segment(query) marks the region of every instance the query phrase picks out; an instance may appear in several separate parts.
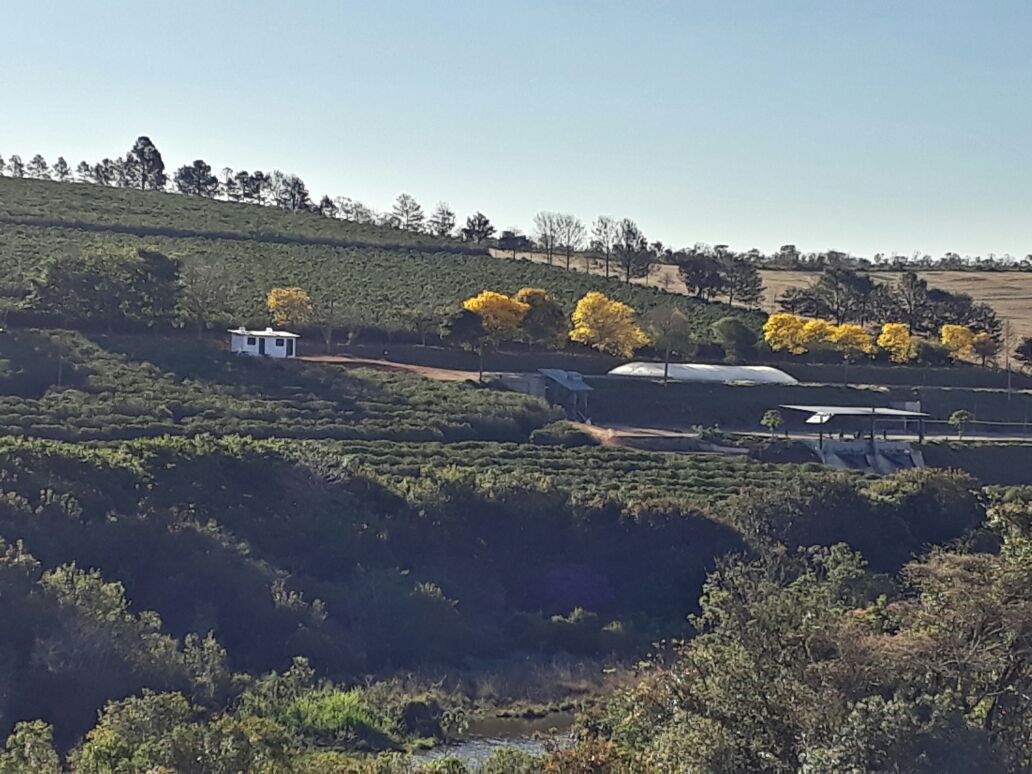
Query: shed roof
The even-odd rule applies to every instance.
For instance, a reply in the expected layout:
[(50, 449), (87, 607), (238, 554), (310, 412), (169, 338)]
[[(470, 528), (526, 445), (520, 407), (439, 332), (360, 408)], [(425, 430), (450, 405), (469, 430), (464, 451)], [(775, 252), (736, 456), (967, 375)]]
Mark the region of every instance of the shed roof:
[(593, 391), (592, 387), (584, 382), (583, 375), (578, 372), (570, 371), (559, 369), (546, 368), (544, 369), (539, 369), (539, 373), (568, 390), (575, 392), (582, 392)]
[(823, 424), (838, 416), (877, 416), (901, 418), (916, 418), (927, 417), (928, 414), (921, 412), (883, 407), (803, 405), (781, 404), (781, 408), (811, 413), (812, 415), (805, 421), (809, 424)]
[(229, 329), (228, 332), (232, 334), (249, 336), (254, 337), (259, 337), (292, 338), (300, 338), (299, 334), (286, 331), (278, 331), (271, 328), (267, 328), (263, 330), (249, 330), (242, 327), (236, 329)]

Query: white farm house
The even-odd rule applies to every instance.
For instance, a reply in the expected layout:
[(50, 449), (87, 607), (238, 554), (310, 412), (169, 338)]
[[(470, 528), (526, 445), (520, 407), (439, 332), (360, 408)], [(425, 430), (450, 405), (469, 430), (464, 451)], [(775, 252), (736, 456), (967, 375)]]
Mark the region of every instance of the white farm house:
[(296, 343), (300, 336), (294, 333), (285, 331), (277, 331), (270, 328), (263, 330), (247, 330), (242, 327), (237, 329), (230, 329), (231, 341), (231, 352), (238, 354), (277, 358), (296, 358)]

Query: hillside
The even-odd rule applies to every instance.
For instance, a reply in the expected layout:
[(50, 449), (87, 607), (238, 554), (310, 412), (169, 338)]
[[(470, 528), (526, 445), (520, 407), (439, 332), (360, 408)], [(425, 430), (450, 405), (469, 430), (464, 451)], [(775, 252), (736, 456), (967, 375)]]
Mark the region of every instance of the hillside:
[(294, 361), (276, 363), (239, 357), (184, 337), (165, 339), (126, 336), (89, 338), (72, 332), (16, 331), (0, 334), (0, 433), (67, 440), (113, 440), (162, 435), (243, 434), (259, 437), (396, 439), (400, 440), (526, 440), (532, 430), (558, 418), (558, 413), (535, 398), (427, 380), (415, 376), (367, 370), (349, 371), (338, 367)]
[[(676, 300), (701, 336), (729, 307), (527, 261), (505, 261), (446, 242), (427, 246), (390, 242), (394, 232), (227, 203), (93, 187), (1, 180), (0, 252), (9, 270), (1, 285), (11, 310), (0, 336), (0, 619), (17, 624), (0, 627), (0, 736), (12, 735), (0, 754), (0, 770), (108, 774), (113, 771), (282, 772), (466, 772), (459, 764), (426, 765), (377, 755), (455, 739), (471, 716), (605, 707), (581, 722), (605, 730), (629, 696), (648, 697), (651, 675), (663, 677), (667, 655), (641, 675), (630, 668), (641, 658), (713, 628), (697, 617), (722, 598), (744, 605), (754, 592), (714, 593), (722, 578), (750, 561), (771, 562), (770, 584), (791, 583), (800, 562), (830, 563), (805, 578), (850, 582), (881, 605), (900, 601), (908, 564), (935, 544), (1000, 545), (985, 524), (987, 495), (967, 473), (915, 469), (876, 479), (808, 464), (767, 464), (742, 456), (651, 452), (594, 443), (537, 398), (340, 362), (240, 358), (227, 352), (223, 338), (178, 329), (186, 293), (197, 276), (221, 278), (206, 297), (209, 329), (242, 322), (266, 325), (265, 295), (272, 286), (306, 286), (319, 308), (336, 303), (340, 330), (404, 331), (485, 288), (546, 287), (568, 311), (583, 292), (598, 288), (642, 310)], [(862, 401), (869, 393), (844, 387), (755, 388), (616, 381), (591, 397), (598, 416), (748, 426), (773, 404), (813, 392), (830, 401)], [(489, 772), (596, 772), (592, 733), (584, 729), (579, 748), (549, 752), (547, 762), (502, 756)], [(997, 391), (948, 389), (934, 411), (960, 406), (1024, 417), (1029, 399)], [(1027, 449), (995, 450), (985, 459), (968, 446), (944, 448), (937, 459), (971, 468), (1024, 466)], [(782, 618), (798, 610), (826, 615), (832, 606), (802, 598), (779, 608)], [(603, 696), (610, 676), (635, 686), (629, 695)], [(870, 568), (862, 576), (836, 570), (835, 558)], [(649, 734), (614, 735), (628, 750)], [(949, 368), (925, 377), (955, 383)], [(801, 640), (810, 659), (821, 643)]]
[(24, 178), (0, 177), (0, 223), (57, 226), (95, 231), (112, 231), (141, 235), (205, 236), (244, 241), (402, 246), (447, 247), (455, 251), (484, 252), (452, 239), (442, 239), (403, 230), (324, 217), (317, 214), (292, 212), (276, 207), (214, 200), (171, 193), (77, 183), (62, 183)]
[[(321, 675), (341, 680), (414, 668), (461, 667), (476, 659), (570, 653), (584, 657), (635, 651), (658, 632), (677, 633), (716, 558), (754, 538), (751, 500), (738, 495), (705, 515), (691, 496), (748, 479), (759, 497), (773, 469), (747, 462), (710, 462), (612, 449), (539, 453), (516, 445), (455, 448), (455, 463), (477, 462), (477, 474), (434, 461), (436, 449), (358, 445), (201, 437), (196, 439), (153, 439), (108, 446), (11, 439), (0, 442), (0, 584), (0, 613), (22, 625), (0, 632), (0, 649), (12, 676), (0, 707), (0, 722), (39, 716), (50, 718), (66, 746), (90, 726), (101, 703), (115, 691), (182, 690), (213, 709), (234, 691), (228, 674), (285, 669), (294, 657), (305, 656)], [(836, 493), (839, 513), (828, 524), (801, 514), (788, 541), (849, 539), (865, 549), (877, 567), (895, 567), (934, 533), (911, 518), (907, 504), (943, 491), (943, 503), (922, 506), (937, 535), (955, 536), (958, 526), (980, 518), (976, 503), (949, 476), (909, 474), (877, 484), (878, 498), (897, 497), (892, 507), (869, 500), (865, 481), (812, 468), (783, 468), (781, 492), (808, 498), (825, 488)], [(589, 502), (573, 503), (578, 476), (599, 486), (598, 470), (633, 470), (643, 463), (665, 472), (645, 490), (619, 488)], [(208, 632), (225, 652), (214, 660), (197, 650)], [(548, 470), (580, 472), (549, 484)]]
[(344, 330), (368, 327), (389, 331), (412, 331), (429, 317), (435, 327), (451, 307), (487, 288), (511, 294), (523, 286), (543, 287), (554, 294), (568, 314), (583, 294), (596, 289), (644, 311), (661, 303), (675, 303), (689, 315), (701, 337), (709, 337), (709, 325), (727, 313), (727, 307), (668, 294), (661, 291), (530, 263), (501, 263), (478, 249), (448, 241), (427, 245), (423, 238), (404, 231), (352, 224), (312, 215), (290, 214), (276, 209), (167, 194), (95, 186), (0, 178), (0, 216), (0, 252), (12, 270), (0, 283), (0, 292), (32, 322), (76, 324), (77, 320), (34, 317), (26, 295), (29, 282), (46, 259), (55, 255), (108, 254), (137, 250), (158, 251), (180, 261), (183, 273), (200, 272), (212, 267), (223, 273), (213, 325), (266, 324), (265, 298), (271, 286), (305, 287), (321, 307), (333, 303), (338, 326)]

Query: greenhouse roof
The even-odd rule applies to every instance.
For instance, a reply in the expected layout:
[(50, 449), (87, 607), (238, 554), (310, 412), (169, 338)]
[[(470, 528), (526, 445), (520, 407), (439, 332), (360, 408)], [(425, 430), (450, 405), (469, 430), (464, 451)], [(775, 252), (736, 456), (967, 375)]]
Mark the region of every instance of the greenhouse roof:
[[(681, 382), (745, 383), (768, 384), (798, 384), (797, 380), (781, 370), (767, 366), (753, 366), (675, 363), (670, 363), (668, 376), (670, 380)], [(632, 362), (617, 367), (609, 371), (609, 375), (651, 378), (662, 378), (664, 374), (664, 364), (655, 362)]]

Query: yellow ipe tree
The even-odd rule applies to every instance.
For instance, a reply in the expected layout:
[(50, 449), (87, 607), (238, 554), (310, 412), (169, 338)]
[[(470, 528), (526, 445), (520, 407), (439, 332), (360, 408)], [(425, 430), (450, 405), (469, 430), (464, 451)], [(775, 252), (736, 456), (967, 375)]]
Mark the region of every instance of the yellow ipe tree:
[(303, 325), (311, 321), (313, 310), (311, 299), (306, 291), (298, 287), (276, 287), (269, 292), (266, 300), (267, 308), (276, 326)]
[(831, 343), (842, 356), (844, 365), (844, 383), (848, 383), (848, 371), (849, 363), (865, 355), (871, 355), (875, 352), (874, 340), (871, 334), (860, 325), (852, 323), (846, 323), (834, 327), (831, 337)]
[(832, 342), (836, 327), (827, 321), (822, 319), (812, 319), (805, 322), (801, 331), (801, 341), (803, 345), (809, 346), (825, 344)]
[(902, 323), (884, 323), (876, 342), (877, 346), (888, 353), (891, 361), (895, 363), (907, 363), (913, 358), (913, 345), (912, 336), (907, 325)]
[(493, 336), (500, 338), (511, 338), (517, 333), (524, 318), (530, 310), (530, 305), (493, 291), (485, 290), (479, 294), (466, 300), (462, 306), (467, 310), (473, 312), (479, 316), (486, 331)]
[(958, 359), (969, 356), (973, 353), (975, 335), (967, 326), (952, 324), (942, 325), (940, 332), (941, 341), (950, 351), (952, 358)]
[(792, 354), (802, 354), (806, 352), (804, 329), (806, 323), (804, 319), (790, 313), (777, 313), (769, 316), (763, 327), (764, 340), (773, 351), (785, 350)]
[(582, 343), (604, 352), (623, 357), (630, 357), (636, 349), (649, 343), (649, 339), (635, 321), (635, 309), (625, 304), (611, 299), (599, 292), (593, 290), (579, 300), (572, 316), (573, 328), (569, 334), (571, 340)]

